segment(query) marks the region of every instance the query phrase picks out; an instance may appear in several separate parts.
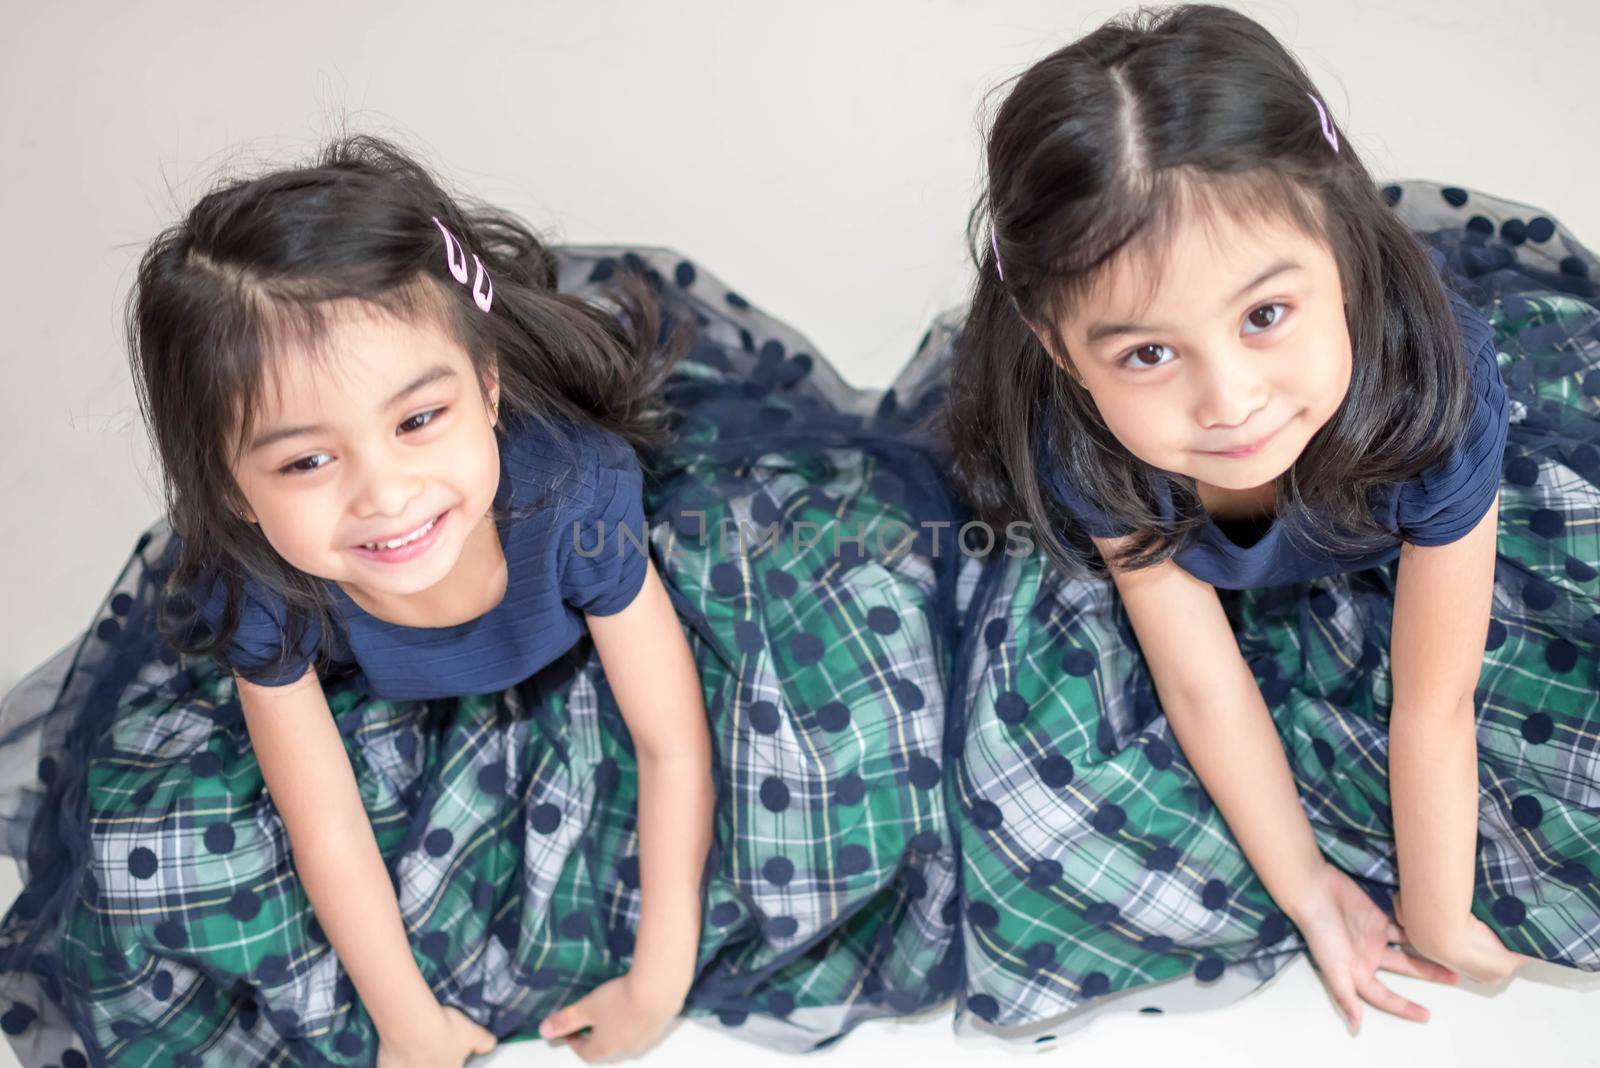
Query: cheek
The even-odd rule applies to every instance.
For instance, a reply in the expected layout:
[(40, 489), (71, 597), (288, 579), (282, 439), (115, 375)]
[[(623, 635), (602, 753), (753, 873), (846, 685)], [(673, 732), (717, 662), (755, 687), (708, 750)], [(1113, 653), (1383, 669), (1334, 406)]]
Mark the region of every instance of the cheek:
[(499, 441), (493, 428), (486, 423), (481, 427), (476, 428), (459, 443), (457, 468), (471, 483), (461, 485), (461, 492), (468, 497), (476, 499), (486, 507), (491, 503), (498, 488), (500, 470)]
[(290, 495), (284, 494), (263, 502), (256, 510), (258, 522), (263, 535), (286, 560), (294, 564), (297, 557), (324, 551), (329, 547), (332, 534), (337, 526), (340, 510), (321, 494)]
[(1135, 399), (1132, 395), (1103, 393), (1095, 396), (1096, 405), (1107, 427), (1129, 452), (1148, 463), (1163, 467), (1170, 451), (1181, 446), (1170, 440), (1172, 428), (1181, 426), (1181, 413), (1165, 411), (1157, 391), (1145, 390), (1146, 395)]
[(1318, 342), (1316, 349), (1309, 354), (1312, 361), (1309, 373), (1300, 376), (1301, 387), (1313, 389), (1324, 401), (1331, 397), (1333, 407), (1337, 407), (1348, 385), (1352, 363), (1352, 348), (1348, 325), (1342, 307), (1327, 309), (1325, 321), (1307, 335)]
[(234, 482), (242, 499), (243, 518), (247, 521), (262, 526), (263, 532), (281, 523), (280, 515), (287, 510), (286, 495), (271, 477), (252, 472), (244, 473), (234, 471)]
[(339, 508), (331, 502), (331, 494), (278, 484), (271, 477), (238, 480), (253, 519), (272, 548), (289, 563), (304, 569), (308, 559), (327, 549), (339, 514)]
[(1311, 393), (1306, 399), (1308, 409), (1325, 419), (1338, 409), (1348, 392), (1352, 369), (1352, 356), (1347, 340), (1320, 353), (1316, 365), (1316, 373), (1304, 377), (1300, 383), (1300, 388)]

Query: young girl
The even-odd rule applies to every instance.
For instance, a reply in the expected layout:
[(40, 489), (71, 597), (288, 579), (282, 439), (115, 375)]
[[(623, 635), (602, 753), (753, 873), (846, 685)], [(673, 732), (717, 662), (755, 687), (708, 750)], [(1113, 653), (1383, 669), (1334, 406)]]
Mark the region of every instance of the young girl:
[(1434, 980), (1504, 980), (1530, 957), (1600, 971), (1600, 702), (1596, 699), (1600, 608), (1600, 262), (1549, 216), (1506, 201), (1422, 182), (1377, 187), (1303, 70), (1263, 28), (1235, 10), (1189, 6), (1119, 18), (1022, 73), (999, 108), (987, 141), (987, 193), (973, 217), (979, 276), (970, 312), (935, 339), (949, 358), (948, 427), (956, 470), (979, 516), (996, 527), (1021, 519), (1047, 553), (998, 554), (975, 575), (952, 692), (950, 797), (963, 857), (964, 1024), (1044, 1041), (1105, 1007), (1154, 1011), (1236, 999), (1306, 947), (1352, 1029), (1366, 1004), (1419, 1021), (1427, 1012), (1384, 985), (1379, 969)]
[[(880, 554), (882, 527), (955, 514), (933, 470), (789, 331), (680, 257), (604, 250), (552, 254), (510, 215), (462, 206), (398, 148), (359, 137), (333, 143), (314, 164), (222, 185), (149, 248), (129, 306), (135, 376), (166, 480), (169, 519), (145, 534), (91, 630), (7, 700), (0, 751), (16, 770), (5, 835), (26, 880), (0, 931), (3, 1028), (24, 1064), (454, 1065), (506, 1038), (563, 1037), (588, 1061), (648, 1046), (684, 1005), (770, 1042), (805, 1048), (875, 1013), (921, 1008), (930, 969), (957, 980), (946, 904), (955, 878), (937, 765), (947, 644), (930, 607), (942, 598), (930, 535)], [(820, 536), (759, 555), (719, 533), (725, 519), (753, 517), (765, 526), (808, 523)], [(865, 537), (865, 552), (839, 552), (840, 530)], [(644, 447), (658, 478), (648, 491), (635, 447)]]

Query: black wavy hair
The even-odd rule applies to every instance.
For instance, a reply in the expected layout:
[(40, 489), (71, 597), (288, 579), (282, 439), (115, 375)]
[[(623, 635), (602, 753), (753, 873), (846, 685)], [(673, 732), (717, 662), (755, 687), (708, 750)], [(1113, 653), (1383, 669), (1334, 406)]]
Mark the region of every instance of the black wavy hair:
[[(540, 419), (559, 433), (564, 421), (600, 426), (643, 450), (665, 444), (672, 432), (661, 389), (686, 340), (681, 329), (669, 329), (650, 282), (636, 272), (620, 272), (606, 301), (592, 302), (557, 291), (555, 257), (523, 221), (491, 207), (449, 194), (418, 160), (393, 143), (365, 134), (332, 139), (306, 164), (219, 184), (146, 249), (127, 303), (127, 337), (139, 402), (160, 462), (169, 521), (178, 540), (165, 629), (178, 647), (221, 660), (238, 623), (244, 583), (253, 580), (284, 597), (287, 607), (285, 651), (297, 647), (315, 622), (326, 655), (333, 613), (323, 582), (283, 562), (246, 514), (231, 462), (249, 433), (271, 360), (291, 342), (315, 352), (338, 302), (356, 300), (404, 320), (437, 322), (466, 350), (481, 383), (498, 375), (502, 431), (518, 417)], [(485, 315), (449, 273), (436, 218), (481, 259), (493, 284), (493, 308)], [(195, 600), (219, 580), (227, 593), (219, 625), (194, 627)]]
[[(1113, 563), (1123, 567), (1153, 566), (1190, 543), (1206, 520), (1193, 479), (1153, 470), (1129, 452), (1103, 424), (1091, 397), (1052, 360), (1036, 329), (1066, 353), (1057, 326), (1125, 247), (1159, 260), (1175, 220), (1193, 209), (1240, 219), (1279, 218), (1330, 248), (1342, 281), (1353, 354), (1352, 381), (1343, 403), (1278, 481), (1275, 512), (1291, 536), (1332, 549), (1368, 546), (1387, 535), (1373, 511), (1375, 490), (1414, 476), (1447, 456), (1470, 417), (1470, 379), (1443, 283), (1420, 241), (1393, 212), (1346, 137), (1333, 150), (1321, 131), (1309, 75), (1265, 28), (1237, 11), (1209, 4), (1127, 11), (1017, 76), (986, 134), (987, 188), (969, 218), (968, 239), (978, 271), (973, 297), (952, 358), (949, 400), (937, 423), (962, 491), (981, 519), (997, 527), (1023, 519), (1059, 565), (1107, 574), (1089, 538), (1041, 482), (1036, 445), (1041, 428), (1051, 429), (1043, 457), (1133, 535)], [(1173, 522), (1161, 519), (1152, 478), (1167, 478), (1174, 505)], [(1001, 280), (991, 245), (991, 224), (1005, 275)]]

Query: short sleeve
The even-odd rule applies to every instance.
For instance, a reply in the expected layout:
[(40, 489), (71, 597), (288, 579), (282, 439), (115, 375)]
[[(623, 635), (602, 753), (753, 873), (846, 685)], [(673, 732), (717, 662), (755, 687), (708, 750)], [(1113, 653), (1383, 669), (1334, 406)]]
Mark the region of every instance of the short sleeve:
[[(235, 674), (253, 683), (265, 686), (281, 686), (297, 681), (312, 663), (319, 645), (320, 629), (314, 620), (309, 620), (300, 639), (292, 648), (287, 647), (288, 627), (288, 609), (284, 600), (253, 581), (247, 581), (241, 594), (236, 628), (220, 655)], [(222, 580), (216, 579), (200, 603), (200, 617), (214, 632), (219, 628), (225, 605), (226, 591)]]
[(1114, 523), (1103, 510), (1073, 486), (1059, 469), (1048, 468), (1042, 470), (1042, 476), (1051, 493), (1081, 527), (1091, 536), (1104, 538), (1119, 537), (1130, 533), (1132, 528)]
[(575, 494), (576, 507), (556, 535), (561, 538), (561, 594), (564, 601), (586, 614), (601, 616), (618, 613), (630, 604), (643, 586), (648, 560), (648, 532), (643, 509), (643, 475), (635, 452), (625, 441), (607, 431), (594, 446), (581, 450), (580, 490)]
[(1422, 546), (1445, 545), (1468, 534), (1487, 512), (1501, 484), (1502, 465), (1509, 422), (1508, 397), (1499, 370), (1492, 326), (1463, 298), (1452, 291), (1446, 291), (1460, 323), (1473, 391), (1473, 405), (1468, 425), (1458, 446), (1441, 462), (1399, 487), (1395, 507), (1396, 528), (1403, 540)]
[(1046, 434), (1040, 431), (1035, 452), (1035, 464), (1042, 484), (1046, 490), (1068, 513), (1077, 524), (1091, 536), (1106, 538), (1123, 536), (1132, 532), (1132, 527), (1117, 524), (1093, 501), (1073, 484), (1051, 457)]

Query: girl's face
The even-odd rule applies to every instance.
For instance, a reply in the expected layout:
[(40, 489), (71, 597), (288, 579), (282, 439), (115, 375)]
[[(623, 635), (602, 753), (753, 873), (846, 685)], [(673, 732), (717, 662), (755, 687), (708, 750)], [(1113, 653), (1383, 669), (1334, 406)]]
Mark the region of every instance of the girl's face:
[(338, 582), (352, 592), (392, 597), (416, 594), (437, 584), (453, 570), (473, 529), (488, 516), (499, 484), (499, 455), (492, 423), (496, 383), (480, 384), (466, 351), (434, 324), (404, 321), (352, 304), (331, 321), (318, 356), (292, 349), (283, 352), (269, 377), (253, 431), (234, 464), (234, 474), (253, 520), (282, 559), (304, 572)]
[(1140, 294), (1149, 292), (1140, 258), (1122, 254), (1111, 263), (1098, 288), (1060, 327), (1072, 367), (1111, 431), (1132, 454), (1156, 468), (1195, 478), (1208, 507), (1233, 492), (1260, 489), (1286, 471), (1343, 401), (1351, 375), (1351, 347), (1338, 268), (1330, 250), (1285, 222), (1240, 224), (1220, 215), (1180, 227), (1172, 236), (1149, 305), (1139, 306)]

